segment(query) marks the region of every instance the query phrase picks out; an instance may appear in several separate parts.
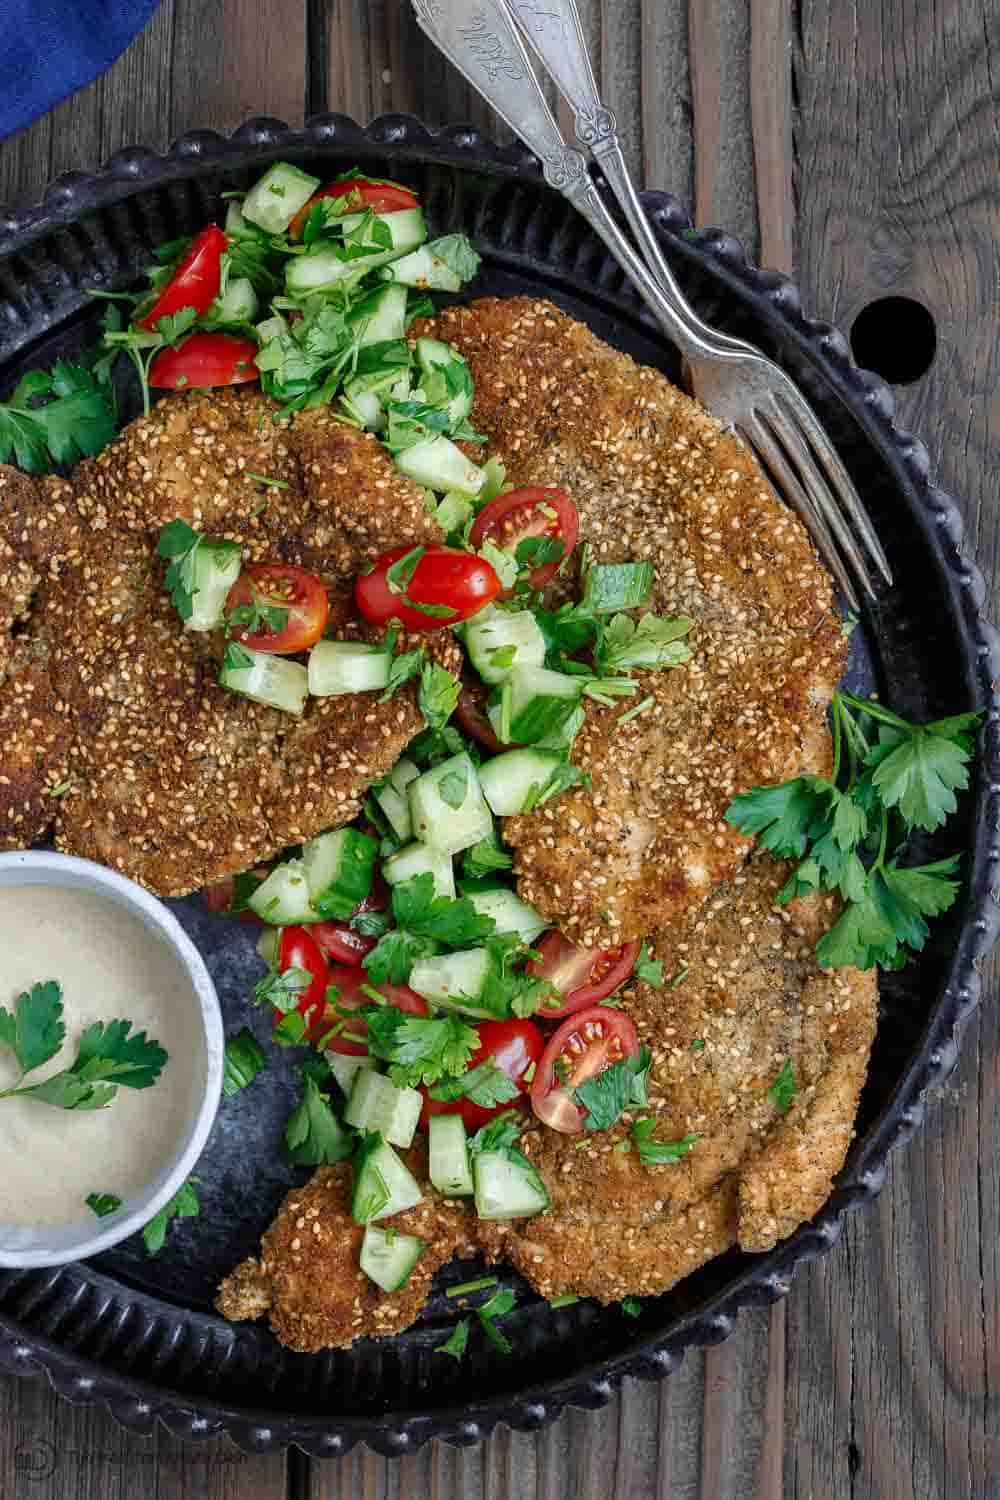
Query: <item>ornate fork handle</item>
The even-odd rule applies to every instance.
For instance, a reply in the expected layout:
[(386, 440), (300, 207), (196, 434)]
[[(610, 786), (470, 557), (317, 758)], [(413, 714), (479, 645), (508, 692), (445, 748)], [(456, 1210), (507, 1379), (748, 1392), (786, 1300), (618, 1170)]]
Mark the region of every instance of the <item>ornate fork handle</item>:
[[(411, 0), (421, 28), (542, 161), (545, 181), (572, 201), (632, 279), (663, 328), (685, 354), (720, 358), (718, 340), (693, 312), (668, 270), (666, 285), (653, 276), (617, 226), (597, 192), (582, 154), (565, 142), (540, 87), (513, 16), (501, 0)], [(636, 209), (652, 238), (652, 232), (636, 199)], [(629, 176), (616, 144), (623, 174)], [(733, 343), (744, 354), (750, 347)]]

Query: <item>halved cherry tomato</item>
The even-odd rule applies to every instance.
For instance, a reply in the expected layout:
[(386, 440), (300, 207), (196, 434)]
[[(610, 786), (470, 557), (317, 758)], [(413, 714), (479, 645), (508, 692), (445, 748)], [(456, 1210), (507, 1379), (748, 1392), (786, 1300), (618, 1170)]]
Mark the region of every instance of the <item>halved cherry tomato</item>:
[(514, 1105), (526, 1101), (531, 1086), (524, 1075), (531, 1072), (532, 1065), (537, 1066), (544, 1049), (544, 1038), (538, 1027), (530, 1020), (510, 1019), (484, 1022), (475, 1027), (479, 1037), (479, 1045), (468, 1061), (470, 1070), (490, 1060), (517, 1084), (525, 1098), (488, 1108), (476, 1104), (466, 1098), (448, 1102), (430, 1099), (427, 1087), (420, 1087), (425, 1100), (421, 1116), (421, 1127), (426, 1130), (431, 1115), (460, 1113), (468, 1131), (472, 1132)]
[(485, 706), (489, 691), (484, 684), (465, 684), (460, 694), (455, 711), (455, 716), (462, 730), (478, 742), (493, 755), (517, 748), (514, 743), (505, 744), (498, 739), (487, 715)]
[[(366, 1005), (375, 1003), (370, 996), (362, 993), (362, 986), (372, 984), (364, 968), (331, 966), (329, 970), (329, 981), (338, 989), (338, 997), (334, 1003), (328, 1006), (322, 1022), (315, 1030), (314, 1035), (317, 1039), (326, 1037), (325, 1048), (343, 1055), (358, 1056), (367, 1055), (367, 1044), (355, 1038), (367, 1036), (367, 1024), (361, 1016), (345, 1018), (337, 1009), (355, 1011)], [(410, 1015), (425, 1016), (429, 1013), (426, 1001), (406, 986), (373, 985), (389, 1004)], [(342, 1029), (332, 1035), (328, 1035), (335, 1026)]]
[(253, 340), (223, 333), (195, 333), (175, 348), (164, 349), (153, 359), (149, 372), (150, 387), (169, 389), (189, 389), (222, 386), (258, 380), (259, 374), (255, 361), (259, 345)]
[[(433, 544), (425, 549), (404, 589), (395, 593), (387, 580), (388, 568), (415, 549), (407, 546), (398, 547), (378, 557), (370, 573), (358, 575), (355, 584), (355, 601), (362, 616), (371, 623), (383, 625), (396, 618), (406, 629), (423, 632), (436, 630), (469, 618), (495, 599), (503, 591), (500, 579), (488, 562), (470, 553)], [(449, 612), (444, 616), (429, 615), (408, 603), (446, 607)]]
[(546, 537), (562, 542), (564, 550), (557, 559), (534, 568), (530, 575), (530, 587), (534, 590), (542, 589), (576, 545), (579, 533), (579, 516), (575, 504), (561, 488), (530, 486), (501, 494), (487, 504), (479, 514), (470, 533), (470, 545), (477, 550), (488, 540), (500, 548), (513, 554), (519, 542), (527, 538)]
[(137, 322), (139, 327), (152, 330), (160, 319), (172, 315), (185, 308), (193, 308), (199, 316), (205, 313), (219, 294), (221, 283), (221, 256), (229, 248), (226, 234), (211, 224), (196, 236), (168, 282), (159, 294), (150, 311)]
[(273, 629), (265, 613), (255, 623), (256, 628), (237, 626), (232, 627), (232, 638), (250, 649), (282, 655), (304, 651), (323, 635), (329, 612), (329, 599), (322, 581), (312, 573), (291, 564), (264, 563), (253, 565), (243, 570), (227, 597), (224, 612), (227, 619), (236, 607), (255, 606), (261, 611), (276, 609), (286, 612), (286, 621), (280, 629)]
[(642, 944), (636, 941), (614, 948), (597, 950), (580, 947), (572, 943), (558, 929), (551, 929), (535, 946), (543, 957), (528, 964), (527, 971), (534, 977), (548, 979), (563, 996), (563, 1003), (557, 1007), (545, 1006), (540, 1013), (541, 1019), (560, 1019), (588, 1006), (596, 1005), (624, 983), (632, 972)]
[[(317, 944), (306, 928), (299, 926), (289, 926), (280, 930), (277, 955), (277, 967), (281, 974), (292, 968), (303, 970), (310, 975), (310, 982), (299, 998), (297, 1009), (304, 1016), (310, 1033), (325, 1013), (327, 1002), (327, 987), (330, 982), (330, 971)], [(283, 1018), (283, 1012), (275, 1009), (275, 1024)]]
[(300, 238), (311, 209), (318, 200), (325, 198), (337, 198), (352, 195), (356, 196), (358, 209), (371, 208), (377, 215), (418, 207), (418, 198), (407, 189), (395, 183), (373, 179), (355, 178), (327, 185), (319, 189), (296, 215), (289, 226), (289, 237), (296, 240)]
[[(365, 936), (347, 921), (326, 921), (312, 924), (310, 930), (325, 956), (334, 963), (351, 966), (359, 964), (376, 945), (377, 938)], [(380, 871), (376, 868), (371, 890), (352, 915), (352, 920), (361, 913), (383, 911), (388, 906), (390, 897), (389, 889), (381, 875)], [(379, 837), (373, 829), (370, 836)]]
[(570, 1016), (553, 1034), (537, 1067), (531, 1087), (531, 1104), (537, 1118), (561, 1133), (574, 1134), (582, 1130), (586, 1112), (579, 1107), (572, 1096), (572, 1091), (610, 1066), (638, 1053), (640, 1045), (636, 1028), (628, 1016), (612, 1008), (598, 1005)]
[(331, 920), (311, 924), (311, 930), (319, 947), (327, 959), (338, 965), (357, 966), (376, 945), (377, 939), (367, 937), (353, 928), (349, 922)]

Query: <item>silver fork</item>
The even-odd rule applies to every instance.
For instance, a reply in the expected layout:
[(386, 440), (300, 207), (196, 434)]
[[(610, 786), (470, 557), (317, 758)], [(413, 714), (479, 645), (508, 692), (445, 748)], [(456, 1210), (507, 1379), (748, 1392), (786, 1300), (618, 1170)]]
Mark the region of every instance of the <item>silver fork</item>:
[[(778, 366), (745, 341), (713, 330), (698, 317), (680, 289), (640, 203), (619, 145), (615, 118), (598, 97), (575, 0), (411, 0), (421, 29), (541, 160), (546, 182), (569, 199), (614, 255), (666, 333), (680, 350), (690, 386), (695, 396), (756, 453), (778, 489), (804, 523), (851, 607), (860, 607), (851, 576), (874, 598), (871, 565), (891, 584), (891, 571), (879, 540), (839, 456), (800, 391)], [(577, 139), (593, 154), (620, 203), (646, 259), (637, 255), (600, 198), (581, 152), (566, 144), (539, 85), (519, 31), (520, 25), (573, 109)]]

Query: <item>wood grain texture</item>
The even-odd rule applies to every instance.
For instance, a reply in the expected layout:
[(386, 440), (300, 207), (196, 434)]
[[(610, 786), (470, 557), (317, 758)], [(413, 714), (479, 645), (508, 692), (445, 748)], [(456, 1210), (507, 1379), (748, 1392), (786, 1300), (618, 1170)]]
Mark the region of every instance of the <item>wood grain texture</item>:
[[(995, 480), (1000, 422), (994, 330), (1000, 310), (995, 264), (1000, 215), (995, 179), (997, 128), (997, 6), (989, 0), (936, 4), (915, 0), (841, 8), (804, 0), (795, 66), (800, 115), (796, 131), (800, 274), (806, 307), (848, 329), (862, 306), (889, 293), (914, 297), (933, 312), (938, 333), (938, 354), (923, 380), (897, 390), (899, 421), (920, 432), (934, 456), (938, 480), (960, 499), (967, 520), (969, 545), (987, 576), (994, 619), (998, 612), (998, 515)], [(817, 1265), (789, 1306), (789, 1493), (855, 1500), (983, 1499), (997, 1495), (1000, 1374), (996, 1141), (1000, 1122), (1000, 1063), (997, 1006), (987, 1002), (967, 1031), (957, 1074), (930, 1104), (926, 1129), (892, 1160), (886, 1187), (872, 1213), (848, 1220), (840, 1256)], [(995, 959), (985, 968), (989, 997), (998, 991)]]
[(794, 210), (792, 188), (793, 154), (791, 45), (791, 14), (787, 0), (751, 0), (750, 107), (760, 244), (760, 260), (763, 265), (791, 274), (793, 267), (794, 239)]

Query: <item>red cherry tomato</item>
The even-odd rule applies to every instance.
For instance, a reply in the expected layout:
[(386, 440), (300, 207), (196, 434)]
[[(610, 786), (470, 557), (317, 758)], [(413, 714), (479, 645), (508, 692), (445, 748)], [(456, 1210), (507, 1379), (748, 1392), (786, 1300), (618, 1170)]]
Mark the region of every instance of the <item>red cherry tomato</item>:
[(462, 688), (455, 710), (455, 716), (463, 732), (473, 738), (492, 754), (499, 754), (518, 747), (513, 742), (506, 744), (498, 739), (487, 715), (485, 707), (488, 691), (484, 685), (467, 685)]
[(221, 283), (221, 255), (229, 248), (226, 234), (211, 224), (196, 236), (165, 287), (161, 291), (149, 312), (139, 320), (137, 326), (152, 330), (160, 319), (172, 315), (185, 308), (193, 308), (199, 316), (205, 313), (219, 294)]
[(253, 340), (223, 333), (195, 333), (175, 348), (163, 349), (153, 360), (149, 372), (150, 387), (168, 389), (191, 389), (229, 385), (258, 380), (259, 374), (255, 361), (259, 345)]
[[(278, 942), (277, 965), (279, 972), (283, 973), (292, 968), (303, 970), (310, 975), (310, 982), (299, 998), (297, 1009), (303, 1015), (311, 1032), (325, 1012), (327, 1001), (326, 995), (330, 972), (318, 946), (306, 928), (299, 926), (281, 928)], [(283, 1017), (282, 1012), (275, 1009), (276, 1025)]]
[(357, 178), (327, 185), (319, 189), (296, 215), (289, 227), (289, 238), (300, 239), (310, 211), (317, 201), (324, 198), (337, 198), (352, 195), (356, 198), (356, 205), (352, 202), (351, 209), (371, 208), (377, 215), (418, 207), (418, 198), (407, 189), (395, 183), (373, 179)]
[[(396, 618), (406, 629), (423, 632), (436, 630), (469, 618), (495, 599), (503, 591), (500, 580), (490, 564), (470, 553), (435, 545), (426, 548), (403, 592), (394, 593), (387, 579), (387, 569), (414, 549), (405, 545), (378, 557), (371, 572), (359, 575), (355, 583), (355, 601), (362, 616), (371, 623), (383, 625)], [(445, 616), (428, 615), (405, 602), (446, 607), (450, 612)]]
[(328, 960), (340, 965), (357, 966), (376, 945), (377, 939), (368, 937), (352, 928), (349, 922), (332, 920), (311, 924), (311, 930), (319, 947)]
[(227, 597), (224, 612), (227, 618), (236, 607), (256, 607), (260, 611), (278, 609), (284, 611), (287, 617), (283, 626), (274, 630), (265, 613), (250, 625), (232, 624), (232, 638), (250, 649), (282, 655), (304, 651), (321, 637), (326, 626), (329, 610), (329, 599), (322, 581), (315, 575), (293, 564), (254, 564), (243, 570)]
[(545, 1006), (540, 1013), (541, 1019), (560, 1019), (588, 1006), (596, 1005), (624, 983), (632, 972), (642, 944), (638, 940), (615, 948), (598, 950), (580, 947), (572, 943), (559, 930), (551, 929), (535, 946), (543, 957), (525, 966), (532, 976), (549, 980), (564, 997), (562, 1004), (557, 1007)]
[(530, 575), (530, 588), (541, 590), (576, 546), (579, 532), (579, 516), (576, 506), (562, 489), (530, 486), (501, 494), (487, 504), (479, 514), (470, 533), (470, 546), (479, 550), (488, 539), (502, 549), (513, 554), (519, 542), (527, 538), (546, 537), (562, 542), (564, 550), (559, 558), (535, 568)]
[[(513, 1080), (526, 1098), (531, 1086), (524, 1076), (533, 1065), (537, 1066), (544, 1049), (544, 1038), (538, 1027), (531, 1020), (511, 1019), (502, 1021), (489, 1021), (481, 1023), (475, 1028), (479, 1036), (479, 1044), (469, 1061), (470, 1070), (490, 1060)], [(427, 1087), (421, 1087), (425, 1100), (421, 1116), (421, 1127), (425, 1129), (431, 1115), (460, 1113), (468, 1131), (472, 1132), (521, 1100), (509, 1102), (492, 1108), (480, 1106), (467, 1099), (446, 1102), (430, 1099)]]
[[(329, 1037), (324, 1042), (325, 1048), (344, 1055), (360, 1056), (367, 1054), (367, 1042), (361, 1042), (356, 1039), (367, 1035), (367, 1024), (361, 1016), (346, 1018), (339, 1014), (337, 1008), (355, 1011), (366, 1005), (375, 1003), (370, 996), (362, 993), (362, 986), (372, 984), (364, 968), (331, 966), (329, 970), (330, 982), (335, 985), (339, 993), (335, 1002), (327, 1007), (326, 1015), (315, 1033), (319, 1038)], [(387, 1002), (409, 1015), (425, 1016), (429, 1013), (426, 1001), (406, 986), (379, 985), (374, 986)], [(328, 1033), (337, 1025), (343, 1029), (332, 1035)]]
[(535, 1073), (531, 1088), (531, 1104), (537, 1118), (561, 1133), (574, 1134), (582, 1131), (585, 1113), (572, 1098), (572, 1091), (610, 1066), (638, 1053), (640, 1045), (636, 1028), (627, 1015), (612, 1008), (598, 1005), (570, 1016), (552, 1035)]

